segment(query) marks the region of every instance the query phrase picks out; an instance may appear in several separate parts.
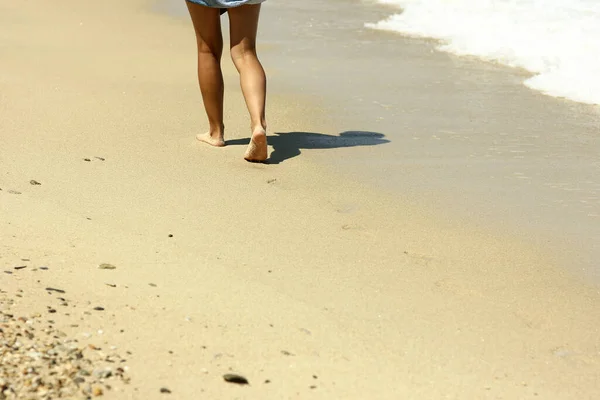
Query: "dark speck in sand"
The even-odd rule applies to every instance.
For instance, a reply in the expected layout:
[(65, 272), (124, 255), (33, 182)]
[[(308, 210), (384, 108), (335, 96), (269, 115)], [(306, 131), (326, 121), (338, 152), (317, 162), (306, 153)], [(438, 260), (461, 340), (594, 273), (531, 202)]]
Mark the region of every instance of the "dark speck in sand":
[(99, 306), (97, 307), (92, 308), (97, 311), (102, 311), (106, 310), (102, 307)]
[(19, 270), (27, 268), (27, 266), (18, 266), (13, 268), (16, 270)]
[(41, 185), (41, 183), (35, 180), (30, 180), (30, 184), (33, 185)]
[(105, 161), (105, 158), (101, 157), (95, 156), (95, 158), (101, 161)]
[(7, 274), (11, 274), (14, 272), (10, 271), (3, 271)]
[(42, 270), (48, 270), (49, 268), (45, 266), (43, 266), (38, 269)]
[(48, 287), (44, 290), (57, 292), (59, 293), (63, 293), (64, 295), (65, 291), (64, 290), (50, 287)]
[(245, 385), (249, 384), (248, 380), (244, 377), (240, 375), (234, 374), (226, 374), (222, 376), (224, 377), (223, 378), (226, 382), (233, 383), (243, 385)]
[(171, 392), (168, 388), (164, 387), (163, 387), (161, 388), (160, 389), (160, 393), (170, 394)]
[(86, 158), (84, 158), (84, 161), (90, 162), (91, 160), (92, 159)]
[(171, 238), (173, 237), (173, 234), (169, 234), (168, 237)]

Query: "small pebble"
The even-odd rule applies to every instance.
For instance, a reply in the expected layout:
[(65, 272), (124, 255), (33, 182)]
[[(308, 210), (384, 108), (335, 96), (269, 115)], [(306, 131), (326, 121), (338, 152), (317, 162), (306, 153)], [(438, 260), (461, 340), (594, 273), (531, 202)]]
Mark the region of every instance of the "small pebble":
[(171, 392), (168, 388), (164, 387), (163, 387), (161, 388), (160, 389), (160, 393), (170, 394)]
[(102, 307), (99, 306), (97, 307), (92, 308), (97, 311), (102, 311), (106, 310)]
[(41, 183), (35, 180), (30, 180), (30, 184), (33, 185), (41, 185)]
[(244, 377), (240, 375), (234, 374), (225, 374), (224, 376), (223, 374), (223, 378), (226, 382), (233, 383), (243, 385), (249, 384), (248, 380)]
[(51, 291), (52, 291), (63, 294), (66, 292), (64, 290), (50, 287), (48, 287), (44, 290)]
[(111, 264), (105, 263), (101, 263), (98, 268), (100, 269), (104, 269), (111, 270), (116, 269), (116, 266), (115, 266)]

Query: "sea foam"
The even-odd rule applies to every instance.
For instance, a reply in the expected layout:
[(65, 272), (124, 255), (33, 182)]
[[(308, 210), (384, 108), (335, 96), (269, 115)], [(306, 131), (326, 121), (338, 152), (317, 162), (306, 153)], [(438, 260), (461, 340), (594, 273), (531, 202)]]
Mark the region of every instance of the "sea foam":
[(534, 74), (523, 83), (529, 87), (555, 97), (562, 97), (583, 103), (600, 104), (600, 1), (596, 0), (378, 0), (379, 3), (398, 6), (399, 12), (379, 22), (365, 24), (370, 28), (394, 31), (410, 36), (440, 39), (439, 49), (459, 55), (471, 55), (510, 66), (524, 68)]

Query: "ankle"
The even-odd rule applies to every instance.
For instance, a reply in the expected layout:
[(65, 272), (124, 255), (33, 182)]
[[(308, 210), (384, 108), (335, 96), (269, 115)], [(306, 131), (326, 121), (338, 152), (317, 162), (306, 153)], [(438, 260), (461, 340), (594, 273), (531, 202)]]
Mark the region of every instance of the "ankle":
[(222, 137), (224, 133), (224, 126), (223, 124), (219, 125), (216, 125), (210, 124), (209, 131), (210, 136), (213, 137)]
[(267, 128), (267, 126), (265, 122), (264, 121), (260, 123), (253, 123), (251, 126), (252, 132), (256, 132), (261, 130), (266, 132)]

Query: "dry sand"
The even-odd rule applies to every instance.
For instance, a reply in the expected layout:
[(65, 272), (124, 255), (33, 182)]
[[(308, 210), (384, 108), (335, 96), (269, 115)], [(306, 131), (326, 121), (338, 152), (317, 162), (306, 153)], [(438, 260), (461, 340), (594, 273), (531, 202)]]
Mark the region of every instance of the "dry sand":
[[(600, 396), (599, 290), (569, 275), (541, 250), (488, 230), (476, 229), (464, 221), (442, 223), (413, 200), (390, 197), (323, 171), (301, 157), (275, 165), (250, 165), (242, 159), (244, 144), (214, 150), (193, 140), (204, 125), (194, 74), (194, 42), (190, 25), (149, 13), (146, 1), (84, 3), (68, 0), (50, 5), (0, 0), (0, 166), (0, 265), (0, 288), (11, 301), (10, 314), (27, 316), (48, 313), (50, 324), (81, 344), (118, 350), (131, 380), (103, 393), (106, 398), (249, 399), (315, 398), (320, 399), (396, 399), (489, 398), (594, 399)], [(273, 131), (323, 132), (328, 122), (320, 107), (288, 94), (270, 93), (269, 124)], [(248, 138), (247, 120), (235, 76), (228, 66), (227, 85), (228, 140)], [(233, 372), (244, 375), (251, 385), (225, 383), (222, 376)], [(350, 157), (353, 148), (330, 150)], [(113, 264), (115, 269), (98, 269), (101, 263)], [(46, 287), (59, 288), (66, 293), (47, 292)]]

